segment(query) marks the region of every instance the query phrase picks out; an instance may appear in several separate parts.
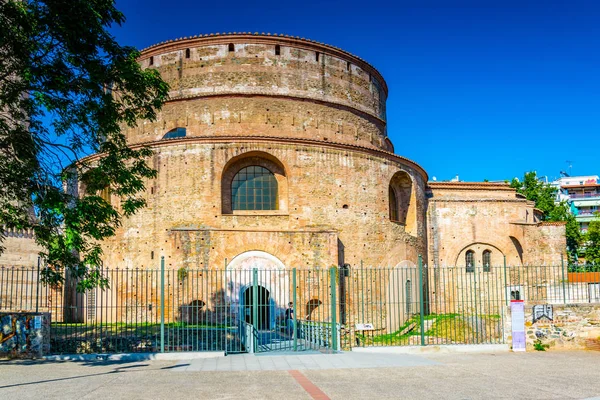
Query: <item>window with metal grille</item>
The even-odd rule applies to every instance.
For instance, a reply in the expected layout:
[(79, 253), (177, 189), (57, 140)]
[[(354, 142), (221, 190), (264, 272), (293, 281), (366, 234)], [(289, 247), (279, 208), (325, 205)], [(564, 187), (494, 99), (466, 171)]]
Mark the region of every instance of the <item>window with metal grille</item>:
[(482, 257), (483, 269), (484, 272), (490, 272), (491, 268), (491, 251), (489, 250), (485, 250), (483, 253)]
[(396, 195), (394, 190), (390, 185), (389, 190), (389, 216), (391, 221), (398, 221), (398, 214), (399, 216), (398, 209), (398, 205)]
[(163, 139), (168, 139), (184, 137), (186, 136), (186, 128), (180, 127), (178, 127), (173, 129), (166, 133), (163, 137)]
[(474, 272), (475, 268), (475, 266), (474, 251), (470, 250), (468, 251), (467, 251), (465, 256), (466, 268), (466, 272)]
[(278, 185), (274, 174), (266, 168), (259, 166), (249, 166), (242, 169), (234, 176), (231, 189), (232, 197), (232, 210), (278, 210)]

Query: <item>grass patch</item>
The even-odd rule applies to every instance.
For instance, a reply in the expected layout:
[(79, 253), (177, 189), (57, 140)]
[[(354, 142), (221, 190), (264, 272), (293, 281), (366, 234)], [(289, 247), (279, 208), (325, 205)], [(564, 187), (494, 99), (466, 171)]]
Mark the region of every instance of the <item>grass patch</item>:
[[(94, 334), (96, 332), (101, 332), (105, 335), (154, 335), (160, 333), (160, 323), (127, 323), (123, 322), (107, 323), (67, 323), (53, 322), (51, 325), (51, 331), (53, 336), (62, 336)], [(173, 322), (171, 323), (165, 323), (165, 330), (192, 330), (235, 329), (235, 327), (222, 324), (200, 323), (190, 324), (182, 322)]]
[[(499, 330), (498, 323), (500, 319), (500, 315), (467, 315), (450, 313), (448, 314), (432, 314), (424, 316), (425, 336), (426, 342), (432, 342), (441, 344), (448, 343), (465, 343), (494, 342), (500, 340), (502, 334)], [(371, 346), (375, 345), (386, 346), (420, 344), (419, 340), (410, 337), (421, 336), (421, 316), (414, 316), (406, 321), (396, 332), (379, 334), (375, 332), (364, 332), (355, 334), (360, 346)]]

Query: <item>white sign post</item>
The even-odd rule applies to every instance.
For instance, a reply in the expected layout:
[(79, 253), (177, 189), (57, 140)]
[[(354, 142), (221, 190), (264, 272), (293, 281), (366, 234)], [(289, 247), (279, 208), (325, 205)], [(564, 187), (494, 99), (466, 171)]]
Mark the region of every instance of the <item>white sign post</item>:
[(512, 337), (512, 350), (515, 352), (526, 351), (526, 336), (525, 327), (524, 304), (524, 300), (511, 300), (511, 315)]

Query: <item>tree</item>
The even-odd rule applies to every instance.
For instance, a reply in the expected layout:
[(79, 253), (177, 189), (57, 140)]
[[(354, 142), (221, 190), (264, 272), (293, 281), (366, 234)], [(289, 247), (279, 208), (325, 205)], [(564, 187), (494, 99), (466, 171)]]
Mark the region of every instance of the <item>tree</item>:
[(544, 182), (538, 178), (536, 171), (526, 172), (522, 181), (515, 178), (511, 181), (510, 186), (516, 189), (517, 192), (523, 194), (527, 199), (535, 202), (535, 207), (539, 209), (544, 213), (543, 220), (548, 221), (566, 221), (566, 239), (569, 258), (572, 262), (576, 261), (578, 257), (578, 251), (581, 240), (581, 233), (577, 222), (574, 215), (570, 211), (569, 205), (564, 201), (557, 203), (555, 201), (557, 188)]
[[(120, 45), (107, 30), (111, 25), (124, 23), (124, 15), (116, 9), (113, 0), (0, 0), (0, 225), (11, 228), (33, 228), (37, 242), (44, 248), (42, 254), (47, 263), (43, 278), (46, 282), (58, 284), (62, 282), (65, 269), (78, 281), (78, 290), (108, 285), (101, 273), (101, 240), (114, 234), (123, 217), (128, 217), (146, 204), (140, 194), (144, 189), (144, 180), (155, 177), (156, 173), (145, 161), (152, 154), (149, 148), (132, 149), (128, 147), (121, 128), (134, 126), (138, 120), (153, 120), (168, 95), (168, 86), (155, 70), (142, 70), (137, 61), (139, 54), (134, 48)], [(109, 192), (119, 200), (120, 208), (115, 208), (101, 193)], [(66, 190), (67, 185), (73, 187), (75, 181), (85, 190), (79, 193)], [(83, 158), (91, 153), (102, 153), (101, 157), (92, 160)]]
[(589, 223), (587, 232), (583, 236), (582, 243), (586, 244), (585, 245), (585, 258), (587, 263), (593, 264), (596, 266), (600, 265), (600, 214), (596, 213), (597, 218), (593, 220)]

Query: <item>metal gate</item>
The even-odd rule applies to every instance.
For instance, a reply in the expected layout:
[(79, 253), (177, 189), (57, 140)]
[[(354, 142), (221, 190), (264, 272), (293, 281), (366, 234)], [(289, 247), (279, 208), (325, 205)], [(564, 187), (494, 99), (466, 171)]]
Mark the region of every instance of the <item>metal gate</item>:
[(292, 269), (270, 270), (262, 269), (226, 270), (226, 294), (230, 301), (229, 324), (231, 333), (227, 339), (227, 353), (247, 352), (256, 353), (272, 351), (302, 351), (306, 350), (335, 351), (339, 346), (340, 326), (337, 322), (336, 287), (337, 268), (304, 270)]

